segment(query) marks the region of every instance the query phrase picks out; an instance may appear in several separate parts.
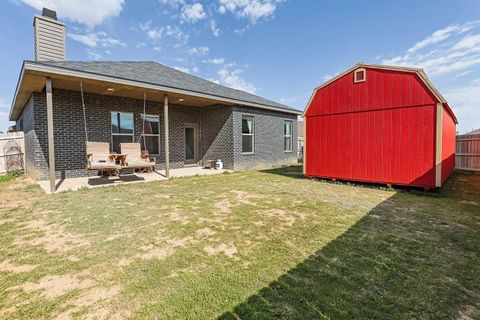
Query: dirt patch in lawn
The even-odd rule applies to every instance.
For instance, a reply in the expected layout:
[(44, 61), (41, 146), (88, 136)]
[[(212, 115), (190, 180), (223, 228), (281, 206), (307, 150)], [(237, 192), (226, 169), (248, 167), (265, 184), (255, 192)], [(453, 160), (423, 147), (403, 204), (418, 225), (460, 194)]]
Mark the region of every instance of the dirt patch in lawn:
[(183, 213), (181, 209), (176, 206), (165, 206), (161, 208), (164, 209), (171, 209), (171, 211), (166, 214), (169, 220), (175, 222), (179, 222), (183, 225), (188, 224), (190, 220), (188, 216)]
[(225, 213), (223, 214), (230, 213), (231, 211), (232, 205), (229, 199), (224, 199), (220, 201), (215, 203), (215, 209), (216, 209), (221, 213)]
[(206, 238), (212, 236), (216, 234), (216, 232), (211, 229), (207, 227), (205, 228), (203, 228), (196, 231), (197, 236), (202, 238)]
[[(63, 226), (59, 224), (47, 224), (42, 218), (37, 220), (30, 221), (25, 224), (25, 228), (33, 233), (18, 238), (14, 241), (14, 245), (21, 246), (26, 244), (31, 245), (43, 245), (48, 252), (57, 251), (64, 253), (76, 248), (89, 245), (90, 242), (79, 235), (67, 232)], [(41, 232), (43, 235), (36, 235), (35, 232)]]
[(256, 203), (250, 200), (259, 198), (259, 196), (250, 194), (244, 191), (234, 190), (230, 192), (233, 193), (234, 197), (233, 199), (227, 198), (222, 199), (214, 204), (215, 209), (221, 213), (225, 214), (230, 213), (233, 207), (239, 204), (255, 205)]
[(136, 257), (147, 260), (152, 259), (156, 259), (163, 260), (172, 255), (174, 251), (171, 247), (161, 247), (153, 245), (149, 245), (147, 246), (141, 247), (144, 252)]
[(232, 192), (235, 194), (235, 200), (240, 203), (245, 204), (255, 205), (255, 203), (250, 200), (254, 199), (258, 199), (259, 197), (259, 196), (248, 193), (249, 192), (233, 190)]
[(259, 210), (258, 213), (262, 216), (269, 218), (275, 218), (281, 221), (287, 226), (293, 226), (293, 225), (296, 220), (295, 214), (291, 214), (286, 211), (282, 209), (279, 209), (275, 208), (273, 209), (263, 210)]
[(186, 236), (188, 237), (180, 238), (175, 238), (167, 240), (167, 243), (174, 247), (184, 247), (190, 244), (192, 244), (196, 242), (191, 236)]
[(480, 206), (480, 203), (475, 201), (469, 200), (461, 200), (460, 202), (464, 204), (467, 204), (476, 206)]
[(93, 285), (93, 281), (89, 279), (80, 279), (77, 277), (70, 274), (66, 274), (59, 276), (47, 276), (41, 279), (37, 282), (28, 282), (16, 287), (12, 287), (13, 290), (17, 289), (21, 289), (27, 293), (31, 293), (42, 289), (42, 296), (48, 299), (56, 298), (63, 295), (71, 290), (78, 289), (85, 289)]
[[(93, 306), (98, 303), (102, 301), (110, 300), (116, 296), (120, 293), (120, 288), (115, 286), (108, 288), (98, 287), (92, 288), (83, 293), (72, 301), (67, 304), (74, 305), (56, 318), (57, 320), (70, 319), (72, 318), (72, 314), (78, 312), (83, 308)], [(104, 306), (98, 306), (84, 316), (87, 319), (106, 319), (110, 318), (110, 310)], [(118, 317), (117, 319), (122, 319), (125, 317)]]
[(228, 257), (233, 258), (237, 254), (237, 250), (236, 246), (231, 243), (229, 244), (222, 243), (217, 246), (208, 246), (204, 247), (204, 251), (210, 256), (212, 255), (216, 255), (222, 253), (226, 255)]
[(5, 271), (15, 273), (31, 272), (36, 266), (34, 265), (23, 264), (21, 265), (14, 264), (9, 261), (4, 261), (0, 262), (0, 271)]

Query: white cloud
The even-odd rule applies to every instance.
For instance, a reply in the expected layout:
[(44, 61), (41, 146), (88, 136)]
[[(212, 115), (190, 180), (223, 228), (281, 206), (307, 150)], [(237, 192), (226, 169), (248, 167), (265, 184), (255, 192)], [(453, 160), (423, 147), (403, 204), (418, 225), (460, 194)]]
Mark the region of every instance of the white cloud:
[(184, 21), (191, 22), (196, 22), (206, 18), (207, 16), (201, 3), (195, 3), (191, 5), (185, 5), (182, 10), (182, 14), (181, 16)]
[(212, 59), (204, 60), (201, 62), (206, 63), (210, 63), (216, 65), (221, 65), (225, 63), (225, 59), (221, 58), (214, 58)]
[(159, 0), (160, 4), (166, 5), (170, 7), (175, 9), (179, 7), (180, 6), (185, 4), (185, 1), (183, 0)]
[(186, 73), (190, 73), (190, 72), (189, 68), (184, 67), (174, 66), (173, 68), (179, 71)]
[(408, 49), (403, 53), (392, 58), (382, 60), (382, 63), (423, 68), (434, 80), (454, 111), (459, 121), (458, 131), (464, 132), (480, 126), (479, 106), (480, 94), (480, 20), (457, 25), (452, 25), (434, 32)]
[(460, 122), (462, 133), (464, 133), (471, 130), (480, 128), (479, 104), (480, 92), (480, 78), (472, 80), (470, 83), (445, 91), (444, 95), (448, 102), (449, 100), (449, 105), (453, 108)]
[(91, 48), (104, 47), (125, 46), (126, 44), (117, 39), (110, 37), (107, 33), (103, 32), (97, 32), (82, 34), (77, 34), (67, 33), (68, 37), (85, 45)]
[(421, 41), (416, 43), (415, 45), (407, 50), (407, 52), (412, 53), (427, 46), (440, 42), (448, 38), (454, 31), (458, 31), (460, 27), (461, 26), (449, 26), (445, 28), (440, 30), (435, 31), (433, 34)]
[(6, 101), (8, 100), (1, 98), (0, 99), (0, 109), (6, 109), (10, 108), (10, 103)]
[(161, 52), (162, 51), (162, 47), (160, 46), (154, 46), (153, 49), (154, 51)]
[(465, 37), (458, 42), (456, 44), (453, 48), (455, 50), (470, 49), (476, 47), (480, 45), (480, 34), (475, 34), (477, 35), (470, 35), (466, 37)]
[(253, 94), (257, 91), (256, 87), (252, 84), (248, 82), (244, 79), (239, 76), (243, 72), (240, 68), (232, 71), (227, 66), (222, 67), (217, 73), (220, 79), (219, 83), (232, 88), (249, 92)]
[(235, 14), (237, 17), (248, 18), (253, 25), (259, 20), (263, 18), (267, 18), (274, 15), (278, 5), (285, 0), (218, 0), (219, 4), (218, 11), (222, 14), (229, 12)]
[(40, 10), (45, 7), (56, 11), (60, 18), (64, 18), (74, 22), (77, 22), (92, 27), (100, 24), (109, 18), (118, 16), (122, 10), (124, 5), (124, 0), (86, 0), (78, 1), (56, 0), (18, 0), (38, 10)]
[(153, 26), (151, 21), (147, 21), (140, 24), (139, 27), (140, 30), (146, 33), (147, 37), (153, 41), (159, 40), (165, 37), (169, 37), (175, 39), (178, 45), (188, 43), (189, 35), (182, 31), (179, 27), (175, 26), (166, 25), (161, 27)]
[(209, 47), (205, 46), (201, 46), (203, 47), (194, 47), (189, 50), (189, 53), (193, 55), (197, 55), (200, 56), (208, 54), (209, 50)]
[(459, 25), (454, 25), (434, 32), (430, 35), (407, 50), (404, 54), (388, 59), (384, 59), (382, 63), (424, 68), (430, 75), (438, 75), (464, 71), (475, 66), (480, 65), (480, 21), (474, 21)]
[(336, 76), (341, 72), (339, 70), (338, 72), (331, 74), (325, 74), (323, 77), (323, 81), (325, 82), (330, 80)]
[(99, 52), (95, 50), (89, 50), (91, 49), (87, 50), (87, 54), (90, 59), (98, 61), (103, 59), (103, 56)]
[(214, 20), (210, 20), (209, 24), (210, 26), (210, 28), (214, 37), (219, 37), (220, 33), (220, 29), (217, 25), (217, 24)]

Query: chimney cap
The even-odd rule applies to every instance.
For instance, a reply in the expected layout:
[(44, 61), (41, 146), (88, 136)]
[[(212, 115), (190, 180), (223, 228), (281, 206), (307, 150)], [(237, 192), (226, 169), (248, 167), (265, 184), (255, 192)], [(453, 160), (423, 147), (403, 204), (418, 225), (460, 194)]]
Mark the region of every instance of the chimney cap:
[(42, 16), (45, 17), (52, 19), (57, 21), (57, 15), (56, 11), (47, 8), (43, 8), (42, 12)]

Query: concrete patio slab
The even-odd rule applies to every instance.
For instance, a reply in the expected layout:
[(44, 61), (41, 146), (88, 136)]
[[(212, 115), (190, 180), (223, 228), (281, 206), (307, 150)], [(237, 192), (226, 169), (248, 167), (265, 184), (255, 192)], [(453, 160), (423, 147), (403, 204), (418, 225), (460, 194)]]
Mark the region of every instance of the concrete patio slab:
[[(85, 177), (56, 180), (56, 192), (67, 191), (69, 190), (74, 191), (83, 188), (92, 188), (109, 186), (114, 185), (126, 184), (144, 182), (168, 180), (166, 179), (164, 171), (155, 171), (157, 172), (145, 173), (125, 174), (120, 176), (104, 177), (97, 176), (91, 177)], [(221, 170), (207, 169), (200, 167), (185, 167), (187, 168), (173, 169), (170, 170), (170, 177), (184, 177), (200, 175), (211, 175), (220, 174), (229, 170)], [(46, 181), (36, 181), (44, 191), (45, 193), (50, 194), (50, 185), (48, 180)]]

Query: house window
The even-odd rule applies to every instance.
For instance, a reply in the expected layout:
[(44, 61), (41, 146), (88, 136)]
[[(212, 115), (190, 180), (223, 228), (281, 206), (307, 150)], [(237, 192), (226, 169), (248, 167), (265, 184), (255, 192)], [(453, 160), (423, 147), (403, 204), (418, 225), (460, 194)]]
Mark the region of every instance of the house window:
[(254, 152), (254, 117), (252, 116), (242, 116), (242, 153), (247, 154), (253, 154)]
[(19, 130), (17, 131), (23, 131), (24, 127), (23, 129), (23, 119), (21, 119), (19, 123)]
[(133, 142), (134, 138), (134, 121), (132, 113), (111, 112), (111, 124), (112, 146), (112, 150), (115, 152), (120, 153), (120, 143), (129, 143)]
[(293, 137), (292, 139), (293, 133), (293, 121), (287, 120), (284, 123), (284, 151), (287, 152), (292, 152), (293, 150)]
[(142, 113), (141, 117), (144, 128), (143, 130), (144, 134), (144, 138), (141, 139), (142, 150), (147, 150), (149, 154), (160, 154), (159, 148), (160, 142), (159, 136), (160, 138), (159, 115), (143, 115)]
[(354, 81), (355, 83), (364, 82), (366, 79), (366, 70), (364, 68), (360, 68), (356, 70), (355, 69), (354, 76)]

